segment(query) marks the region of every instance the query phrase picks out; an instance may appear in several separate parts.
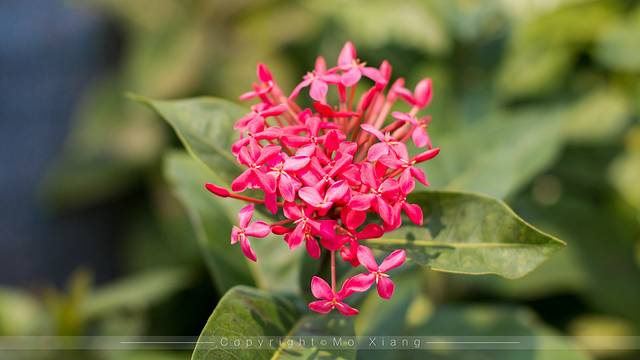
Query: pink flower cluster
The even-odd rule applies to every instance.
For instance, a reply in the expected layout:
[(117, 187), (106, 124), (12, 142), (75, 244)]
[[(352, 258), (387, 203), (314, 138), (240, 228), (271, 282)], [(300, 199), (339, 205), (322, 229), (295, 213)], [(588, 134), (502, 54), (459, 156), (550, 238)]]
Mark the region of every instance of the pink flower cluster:
[[(246, 170), (231, 183), (231, 191), (213, 184), (205, 184), (208, 190), (218, 196), (235, 198), (251, 203), (239, 212), (239, 226), (234, 226), (231, 236), (231, 244), (239, 243), (246, 258), (257, 261), (248, 237), (261, 238), (271, 233), (282, 235), (291, 250), (304, 243), (308, 254), (319, 259), (323, 247), (331, 256), (332, 274), (331, 285), (319, 277), (313, 277), (311, 285), (313, 295), (320, 300), (308, 304), (311, 310), (325, 314), (335, 308), (346, 316), (359, 312), (342, 301), (353, 293), (367, 291), (375, 282), (380, 297), (389, 299), (395, 287), (386, 272), (403, 264), (405, 257), (405, 250), (395, 250), (378, 266), (370, 249), (362, 245), (368, 239), (377, 238), (401, 225), (403, 212), (414, 224), (422, 225), (423, 219), (422, 209), (417, 205), (407, 202), (407, 195), (414, 190), (416, 181), (428, 186), (425, 174), (416, 164), (432, 159), (439, 153), (439, 148), (433, 148), (427, 132), (430, 116), (418, 117), (418, 112), (428, 106), (432, 97), (431, 80), (421, 80), (412, 91), (404, 87), (404, 79), (399, 78), (390, 87), (391, 67), (386, 60), (376, 69), (357, 59), (355, 47), (348, 41), (340, 53), (337, 66), (328, 69), (322, 56), (317, 58), (314, 70), (306, 74), (289, 96), (282, 91), (265, 65), (258, 64), (258, 82), (253, 84), (253, 90), (242, 95), (241, 100), (258, 99), (249, 114), (236, 121), (235, 128), (241, 134), (230, 150)], [(336, 252), (354, 267), (363, 266), (366, 272), (348, 279), (336, 293), (335, 273)], [(281, 211), (285, 219), (269, 225), (261, 221), (250, 223), (255, 204), (262, 204), (274, 215)], [(306, 108), (294, 101), (308, 88), (310, 107)], [(247, 189), (259, 189), (264, 195), (262, 199), (239, 194)], [(411, 140), (420, 151), (416, 156), (410, 156), (405, 143)], [(400, 101), (408, 109), (404, 112), (391, 111)], [(369, 82), (368, 88), (357, 88), (360, 82)]]

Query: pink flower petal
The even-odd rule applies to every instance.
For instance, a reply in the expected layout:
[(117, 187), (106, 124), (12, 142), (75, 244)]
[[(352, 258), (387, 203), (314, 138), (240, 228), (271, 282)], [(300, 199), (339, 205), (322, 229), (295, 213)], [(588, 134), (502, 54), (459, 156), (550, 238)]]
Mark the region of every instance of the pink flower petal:
[(375, 82), (379, 85), (386, 85), (388, 81), (382, 74), (378, 69), (371, 67), (362, 67), (361, 70), (362, 74)]
[(362, 75), (360, 70), (356, 67), (352, 67), (352, 68), (342, 75), (341, 80), (342, 84), (347, 87), (350, 87), (358, 83)]
[(312, 187), (302, 187), (298, 192), (298, 196), (304, 201), (308, 204), (314, 207), (320, 207), (323, 205), (324, 201), (318, 190)]
[(417, 105), (421, 108), (425, 108), (430, 102), (432, 97), (432, 86), (431, 79), (424, 79), (416, 85), (414, 95)]
[(362, 225), (366, 219), (366, 213), (365, 211), (361, 211), (351, 210), (353, 211), (348, 211), (343, 220), (345, 225), (350, 229), (354, 229)]
[(256, 221), (248, 226), (245, 231), (246, 235), (254, 237), (261, 238), (266, 237), (271, 231), (271, 230), (270, 226), (263, 221)]
[(299, 94), (302, 89), (310, 85), (312, 81), (310, 78), (305, 78), (304, 80), (297, 85), (289, 96), (289, 99), (295, 99)]
[(415, 145), (420, 148), (425, 147), (430, 143), (430, 141), (427, 133), (425, 128), (420, 126), (418, 126), (413, 130), (412, 135), (412, 139)]
[(360, 263), (364, 265), (365, 268), (371, 272), (374, 272), (378, 270), (378, 265), (376, 262), (372, 252), (368, 247), (362, 246), (358, 246), (357, 252), (357, 256)]
[(283, 104), (279, 104), (271, 107), (262, 111), (261, 114), (264, 117), (277, 116), (285, 112), (288, 108), (287, 106)]
[(250, 170), (257, 180), (258, 183), (263, 190), (268, 193), (274, 193), (276, 189), (276, 184), (275, 179), (271, 176), (269, 176), (264, 172), (258, 169), (250, 169)]
[(296, 156), (289, 157), (284, 163), (283, 166), (283, 170), (288, 171), (296, 171), (300, 170), (309, 164), (310, 160), (309, 156), (300, 156), (296, 155)]
[(311, 236), (306, 236), (306, 241), (305, 243), (307, 252), (312, 258), (316, 259), (320, 258), (321, 252), (321, 250), (316, 239)]
[(318, 299), (327, 300), (332, 300), (334, 296), (333, 292), (331, 288), (327, 282), (323, 279), (317, 276), (313, 276), (311, 283), (311, 290), (314, 297)]
[(233, 244), (237, 243), (239, 239), (239, 234), (241, 230), (237, 226), (233, 226), (232, 228), (231, 235), (231, 239), (230, 243)]
[(366, 211), (371, 207), (371, 203), (375, 196), (376, 195), (370, 194), (359, 194), (351, 197), (351, 198), (348, 204), (349, 208), (353, 210), (360, 211)]
[(377, 188), (378, 184), (378, 180), (375, 174), (375, 171), (373, 167), (370, 163), (364, 163), (361, 168), (361, 179), (363, 183), (372, 188)]
[(349, 191), (349, 187), (344, 180), (339, 180), (333, 184), (327, 189), (325, 197), (326, 197), (327, 201), (332, 202), (336, 202), (345, 198)]
[(303, 215), (303, 213), (300, 209), (295, 203), (291, 202), (286, 202), (283, 207), (284, 216), (291, 220), (296, 220), (300, 219)]
[(247, 169), (231, 183), (231, 190), (232, 190), (236, 192), (241, 192), (249, 186), (251, 182), (251, 179), (253, 176), (251, 169)]
[(267, 66), (261, 63), (257, 65), (257, 75), (261, 82), (268, 82), (273, 80), (272, 74), (271, 73), (267, 67)]
[(389, 193), (394, 194), (397, 190), (399, 188), (399, 184), (398, 183), (395, 179), (389, 178), (384, 181), (379, 187), (379, 191), (383, 193)]
[(429, 184), (426, 178), (426, 176), (423, 170), (418, 168), (412, 167), (410, 170), (411, 174), (420, 182), (426, 186), (430, 185)]
[(311, 98), (317, 101), (325, 101), (328, 90), (328, 86), (327, 83), (322, 80), (318, 79), (317, 79), (311, 83), (310, 94)]
[(247, 165), (251, 165), (254, 161), (254, 159), (251, 155), (248, 147), (242, 147), (239, 152), (238, 155), (238, 161), (243, 164), (249, 166)]
[(406, 258), (406, 252), (403, 250), (395, 250), (389, 255), (384, 259), (380, 266), (380, 272), (386, 272), (389, 270), (396, 268), (400, 266), (405, 262)]
[(423, 213), (421, 207), (416, 204), (403, 203), (402, 208), (412, 222), (418, 225), (422, 225), (423, 223)]
[(403, 159), (401, 160), (409, 161), (409, 157), (407, 148), (405, 144), (406, 143), (398, 143), (393, 146), (393, 152), (397, 155), (398, 159)]
[(382, 228), (377, 224), (372, 223), (367, 225), (366, 225), (364, 229), (361, 231), (357, 233), (357, 235), (358, 239), (362, 240), (363, 239), (370, 239), (379, 238), (383, 236), (384, 232)]
[(356, 56), (356, 51), (354, 45), (349, 41), (347, 42), (346, 42), (341, 51), (338, 58), (338, 65), (343, 66), (352, 64), (353, 60), (355, 60), (357, 55)]
[(271, 213), (275, 215), (276, 214), (278, 210), (277, 199), (277, 195), (274, 193), (265, 193), (265, 206)]
[(369, 148), (367, 155), (367, 160), (373, 162), (377, 161), (384, 156), (388, 155), (389, 153), (389, 148), (387, 144), (382, 142), (378, 142), (380, 143), (376, 143)]
[(412, 116), (406, 113), (398, 112), (392, 112), (392, 117), (398, 120), (403, 121), (410, 123), (414, 125), (417, 125), (417, 120)]
[(272, 158), (280, 154), (280, 150), (281, 150), (280, 146), (270, 145), (268, 145), (263, 148), (260, 153), (259, 157), (256, 161), (256, 164), (261, 165), (263, 164)]
[(359, 274), (352, 277), (347, 280), (344, 287), (349, 289), (350, 291), (357, 292), (363, 292), (368, 290), (375, 281), (375, 274), (373, 273)]
[(249, 204), (241, 209), (238, 214), (238, 216), (240, 228), (246, 228), (249, 224), (251, 220), (254, 210), (254, 204)]
[(379, 277), (377, 285), (377, 290), (380, 297), (384, 299), (389, 299), (392, 297), (394, 290), (394, 284), (390, 278), (386, 277)]
[(409, 169), (405, 169), (401, 174), (400, 178), (399, 179), (400, 191), (405, 195), (410, 193), (414, 190), (415, 186), (415, 183), (413, 178)]
[(394, 217), (393, 210), (389, 204), (379, 197), (377, 197), (376, 200), (376, 207), (377, 211), (380, 216), (381, 219), (387, 224), (393, 224), (394, 222)]
[(279, 192), (285, 201), (289, 202), (293, 202), (295, 199), (295, 194), (296, 190), (293, 182), (291, 178), (287, 175), (283, 174), (280, 178), (278, 185)]
[(398, 159), (393, 155), (386, 155), (379, 158), (378, 161), (388, 167), (392, 169), (396, 169), (400, 168), (403, 164), (403, 162)]
[(325, 57), (319, 56), (316, 59), (314, 69), (315, 72), (319, 74), (323, 74), (326, 70), (326, 62), (324, 58)]
[(308, 304), (308, 308), (313, 311), (319, 313), (324, 314), (328, 313), (333, 309), (334, 305), (330, 301), (322, 300), (317, 300), (319, 301), (314, 301)]
[(290, 249), (294, 249), (298, 247), (302, 242), (304, 238), (304, 229), (305, 227), (303, 223), (298, 223), (294, 229), (289, 235), (287, 239), (287, 242)]
[(369, 124), (361, 124), (360, 126), (362, 130), (363, 130), (375, 136), (378, 140), (383, 141), (384, 141), (384, 134), (379, 130), (373, 126)]
[(328, 154), (332, 153), (339, 148), (340, 144), (343, 140), (340, 135), (340, 133), (336, 130), (330, 130), (325, 138), (324, 143), (326, 149)]
[(247, 237), (246, 236), (242, 236), (240, 240), (241, 249), (245, 256), (249, 259), (255, 262), (257, 260), (254, 252)]
[(346, 316), (351, 316), (356, 315), (360, 312), (357, 309), (353, 308), (347, 304), (343, 302), (338, 302), (335, 306), (340, 312), (341, 313)]

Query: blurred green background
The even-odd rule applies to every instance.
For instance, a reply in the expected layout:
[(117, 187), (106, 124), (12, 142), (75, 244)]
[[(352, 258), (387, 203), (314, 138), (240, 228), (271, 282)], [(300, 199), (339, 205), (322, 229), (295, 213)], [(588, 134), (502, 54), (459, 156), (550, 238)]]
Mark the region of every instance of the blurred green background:
[[(434, 0), (430, 1), (334, 0), (286, 1), (262, 0), (75, 0), (65, 4), (104, 19), (111, 40), (105, 50), (114, 63), (95, 75), (80, 97), (63, 149), (49, 167), (36, 196), (56, 218), (108, 204), (115, 208), (120, 228), (110, 247), (115, 259), (109, 281), (91, 282), (92, 268), (78, 268), (63, 287), (53, 281), (0, 288), (0, 335), (81, 335), (85, 334), (198, 335), (220, 294), (209, 276), (186, 212), (163, 177), (162, 158), (168, 149), (180, 147), (172, 131), (149, 110), (125, 98), (126, 91), (157, 98), (180, 98), (205, 94), (234, 100), (251, 86), (257, 62), (267, 63), (284, 89), (291, 89), (321, 53), (332, 63), (346, 39), (355, 42), (359, 57), (376, 66), (385, 58), (393, 64), (393, 77), (403, 76), (413, 85), (422, 77), (432, 77), (435, 87), (432, 114), (431, 138), (443, 151), (428, 172), (433, 187), (477, 191), (503, 199), (528, 222), (567, 241), (567, 249), (521, 280), (505, 280), (492, 276), (462, 276), (424, 271), (423, 292), (413, 295), (412, 316), (425, 318), (433, 304), (478, 304), (474, 309), (494, 320), (477, 334), (499, 331), (500, 321), (534, 322), (536, 327), (567, 335), (640, 335), (640, 32), (640, 5), (639, 1), (535, 0)], [(638, 359), (631, 351), (593, 351), (585, 356), (600, 359)], [(432, 322), (469, 327), (465, 319), (447, 318), (446, 310)], [(188, 358), (188, 354), (178, 352), (148, 355), (152, 358)], [(81, 354), (101, 358), (121, 358), (126, 354)]]

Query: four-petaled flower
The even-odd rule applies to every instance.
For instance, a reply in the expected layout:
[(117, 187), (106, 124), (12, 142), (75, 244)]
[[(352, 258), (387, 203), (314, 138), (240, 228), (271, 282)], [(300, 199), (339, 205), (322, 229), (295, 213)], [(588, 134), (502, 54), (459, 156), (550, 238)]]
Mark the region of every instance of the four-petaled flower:
[(343, 300), (355, 291), (351, 288), (351, 284), (349, 280), (344, 283), (340, 291), (336, 293), (329, 285), (326, 281), (319, 277), (313, 276), (311, 284), (311, 289), (313, 296), (320, 300), (311, 302), (308, 306), (313, 311), (325, 314), (335, 308), (341, 313), (346, 316), (350, 316), (358, 314), (358, 310), (346, 304)]
[(337, 84), (341, 81), (340, 77), (336, 74), (327, 73), (326, 63), (323, 57), (317, 57), (314, 71), (307, 73), (304, 77), (302, 82), (296, 86), (289, 97), (291, 99), (295, 99), (299, 94), (302, 89), (310, 85), (310, 89), (309, 94), (312, 99), (316, 101), (323, 102), (325, 101), (328, 90), (328, 83)]
[(263, 221), (258, 221), (250, 223), (254, 210), (254, 204), (249, 204), (241, 209), (238, 215), (239, 222), (239, 226), (233, 226), (231, 234), (231, 245), (239, 242), (242, 250), (245, 256), (253, 261), (256, 261), (256, 256), (252, 248), (248, 239), (248, 236), (259, 238), (265, 238), (271, 231), (270, 226)]
[(356, 275), (350, 279), (351, 289), (358, 291), (365, 291), (375, 282), (377, 286), (377, 290), (380, 297), (384, 299), (390, 299), (394, 291), (394, 284), (386, 272), (402, 265), (406, 258), (406, 254), (404, 250), (396, 250), (386, 257), (380, 265), (378, 265), (370, 249), (362, 245), (357, 248), (357, 256), (359, 261), (370, 273)]

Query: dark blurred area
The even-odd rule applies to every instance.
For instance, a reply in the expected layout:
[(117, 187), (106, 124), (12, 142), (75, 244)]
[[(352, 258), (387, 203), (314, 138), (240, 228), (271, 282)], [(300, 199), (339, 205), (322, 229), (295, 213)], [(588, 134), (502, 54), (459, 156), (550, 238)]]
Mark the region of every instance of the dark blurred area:
[(115, 64), (114, 35), (102, 16), (54, 1), (17, 1), (9, 0), (2, 3), (0, 15), (1, 48), (0, 53), (0, 84), (2, 103), (0, 114), (2, 120), (0, 161), (5, 165), (0, 180), (1, 187), (0, 194), (0, 262), (3, 267), (0, 277), (1, 283), (26, 287), (51, 282), (61, 285), (80, 264), (92, 268), (100, 280), (112, 278), (116, 273), (114, 246), (119, 235), (117, 213), (118, 204), (99, 204), (80, 211), (57, 215), (47, 210), (42, 201), (36, 195), (50, 164), (60, 152), (71, 126), (72, 115), (82, 95), (93, 82)]
[[(444, 151), (427, 171), (433, 188), (481, 192), (506, 201), (522, 218), (568, 242), (568, 247), (527, 277), (513, 281), (490, 276), (463, 276), (430, 272), (425, 274), (428, 302), (518, 305), (541, 321), (545, 331), (566, 335), (639, 335), (640, 319), (640, 1), (543, 0), (512, 0), (354, 1), (326, 0), (298, 1), (252, 0), (122, 0), (30, 1), (4, 0), (0, 6), (0, 285), (0, 335), (197, 335), (219, 298), (219, 285), (204, 265), (202, 244), (163, 173), (163, 155), (180, 144), (169, 128), (149, 110), (125, 97), (128, 92), (164, 99), (208, 95), (234, 100), (251, 86), (257, 62), (267, 63), (283, 88), (292, 89), (320, 53), (332, 64), (345, 40), (353, 40), (360, 56), (376, 66), (385, 58), (393, 64), (393, 77), (404, 76), (412, 86), (419, 78), (432, 77), (435, 85), (430, 135)], [(595, 351), (575, 359), (637, 359), (632, 352)], [(180, 353), (159, 358), (186, 358)]]

